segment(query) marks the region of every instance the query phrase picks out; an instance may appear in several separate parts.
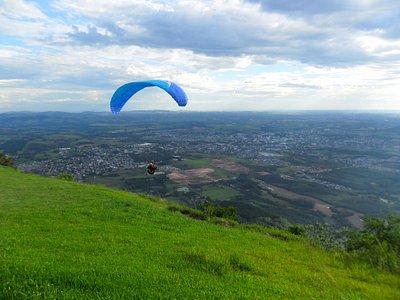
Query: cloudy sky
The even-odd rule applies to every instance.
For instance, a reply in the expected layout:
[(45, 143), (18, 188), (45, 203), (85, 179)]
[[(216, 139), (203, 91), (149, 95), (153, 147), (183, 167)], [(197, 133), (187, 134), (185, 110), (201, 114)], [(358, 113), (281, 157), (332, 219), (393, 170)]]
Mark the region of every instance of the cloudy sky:
[[(109, 101), (115, 89), (125, 82), (150, 79), (164, 79), (174, 81), (181, 85), (189, 96), (188, 110), (319, 110), (323, 109), (346, 110), (400, 110), (400, 0), (394, 0), (187, 0), (56, 0), (50, 1), (0, 0), (0, 112), (25, 110), (108, 111)], [(126, 106), (126, 110), (143, 109), (177, 109), (176, 105), (162, 89), (150, 88), (141, 92)]]

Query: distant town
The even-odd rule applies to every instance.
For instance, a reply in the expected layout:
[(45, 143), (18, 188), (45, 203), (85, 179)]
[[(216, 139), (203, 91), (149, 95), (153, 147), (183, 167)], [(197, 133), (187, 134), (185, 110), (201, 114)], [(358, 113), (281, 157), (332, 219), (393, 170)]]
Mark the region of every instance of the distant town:
[[(356, 226), (361, 215), (389, 213), (400, 209), (400, 188), (397, 183), (400, 179), (400, 116), (385, 114), (317, 113), (289, 114), (245, 113), (197, 113), (141, 112), (136, 114), (126, 113), (114, 118), (102, 113), (72, 114), (47, 113), (32, 124), (25, 124), (23, 116), (8, 114), (0, 115), (0, 119), (3, 123), (0, 150), (13, 156), (17, 162), (19, 170), (49, 176), (71, 174), (78, 181), (102, 184), (135, 192), (144, 192), (194, 206), (205, 199), (237, 207), (244, 220), (264, 223), (273, 222), (279, 216), (280, 222), (293, 221), (305, 223), (326, 222), (335, 225)], [(145, 165), (152, 160), (160, 167), (154, 177), (145, 175)], [(62, 126), (55, 125), (63, 119)]]

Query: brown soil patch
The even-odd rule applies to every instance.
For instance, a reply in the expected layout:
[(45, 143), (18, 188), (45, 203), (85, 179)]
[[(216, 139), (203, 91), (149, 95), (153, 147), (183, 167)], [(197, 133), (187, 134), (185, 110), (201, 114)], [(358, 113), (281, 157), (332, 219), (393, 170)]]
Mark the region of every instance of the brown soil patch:
[(327, 217), (332, 217), (333, 213), (328, 204), (318, 199), (312, 197), (299, 194), (270, 184), (268, 184), (260, 180), (255, 180), (253, 181), (257, 182), (262, 189), (267, 190), (272, 194), (273, 194), (279, 197), (290, 200), (296, 200), (314, 203), (314, 210), (317, 210), (324, 214)]
[(246, 167), (231, 161), (227, 160), (217, 159), (213, 159), (212, 162), (214, 165), (229, 172), (237, 174), (244, 173), (249, 173), (250, 171), (250, 169)]
[(331, 209), (330, 210), (330, 206), (323, 202), (321, 202), (317, 200), (318, 202), (314, 204), (315, 209), (320, 211), (321, 212), (325, 215), (329, 217), (332, 217), (333, 215), (333, 213)]
[(355, 227), (361, 229), (363, 227), (363, 223), (361, 219), (361, 218), (363, 215), (363, 214), (355, 212), (352, 213), (354, 214), (348, 217), (347, 216), (347, 220)]
[(363, 214), (350, 209), (339, 207), (335, 208), (340, 212), (343, 213), (352, 213), (352, 215), (351, 215), (346, 218), (352, 226), (357, 227), (355, 228), (362, 229), (363, 227), (363, 221), (360, 219), (364, 216)]
[(257, 174), (261, 176), (266, 176), (271, 174), (268, 172), (263, 171), (261, 172), (257, 172)]
[(210, 168), (196, 168), (198, 169), (180, 170), (178, 171), (176, 170), (167, 175), (169, 179), (177, 183), (182, 184), (202, 184), (211, 182), (216, 181), (210, 176), (214, 171), (214, 169)]

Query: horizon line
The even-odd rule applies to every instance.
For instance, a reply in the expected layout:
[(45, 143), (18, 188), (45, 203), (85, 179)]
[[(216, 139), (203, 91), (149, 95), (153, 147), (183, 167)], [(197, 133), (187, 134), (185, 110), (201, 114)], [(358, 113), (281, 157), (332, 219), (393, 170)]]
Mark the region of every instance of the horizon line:
[[(258, 110), (165, 110), (156, 109), (152, 110), (132, 110), (122, 111), (116, 115), (130, 113), (155, 113), (160, 112), (167, 113), (311, 113), (325, 112), (348, 113), (380, 113), (384, 114), (393, 113), (400, 113), (400, 110), (374, 109), (291, 109)], [(8, 111), (0, 112), (0, 114), (31, 113), (69, 113), (73, 114), (88, 113), (109, 113), (110, 115), (114, 115), (110, 111), (102, 110), (103, 111), (89, 110), (79, 111), (45, 110), (41, 111), (23, 110), (12, 110)]]

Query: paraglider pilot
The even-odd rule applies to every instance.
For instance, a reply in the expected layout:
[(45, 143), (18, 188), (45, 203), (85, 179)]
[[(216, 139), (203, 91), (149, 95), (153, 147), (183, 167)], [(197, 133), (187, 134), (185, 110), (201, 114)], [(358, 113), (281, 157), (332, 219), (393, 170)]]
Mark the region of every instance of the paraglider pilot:
[(147, 173), (151, 175), (152, 175), (156, 172), (157, 168), (156, 164), (154, 162), (150, 162), (150, 164), (149, 162), (147, 166), (146, 170), (147, 168)]

